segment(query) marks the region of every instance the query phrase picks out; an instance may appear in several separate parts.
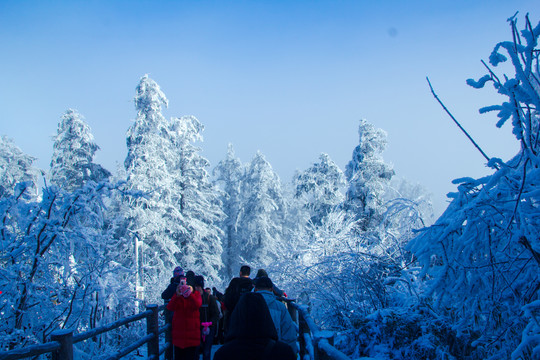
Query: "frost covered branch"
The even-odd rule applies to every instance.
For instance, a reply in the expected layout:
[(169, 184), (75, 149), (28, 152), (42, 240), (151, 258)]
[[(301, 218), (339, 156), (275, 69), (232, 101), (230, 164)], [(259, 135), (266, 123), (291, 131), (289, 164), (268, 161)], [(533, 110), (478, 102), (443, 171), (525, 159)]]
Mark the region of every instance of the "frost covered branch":
[(475, 358), (496, 358), (531, 359), (540, 353), (540, 339), (537, 335), (540, 329), (535, 321), (539, 315), (538, 308), (531, 306), (532, 311), (527, 315), (525, 309), (539, 299), (540, 279), (540, 224), (539, 191), (540, 161), (538, 154), (540, 119), (540, 87), (538, 81), (538, 68), (540, 23), (533, 29), (527, 16), (525, 29), (518, 33), (515, 18), (511, 18), (512, 42), (497, 43), (489, 58), (494, 67), (510, 58), (515, 71), (514, 75), (497, 76), (494, 71), (483, 62), (489, 73), (476, 81), (468, 79), (467, 84), (480, 89), (490, 80), (498, 93), (507, 98), (502, 104), (480, 108), (480, 112), (498, 111), (497, 128), (511, 118), (513, 133), (521, 145), (520, 151), (511, 160), (492, 159), (487, 163), (496, 169), (493, 174), (476, 180), (467, 178), (455, 180), (459, 185), (450, 205), (436, 223), (410, 242), (407, 248), (416, 255), (427, 281), (426, 301), (433, 302), (435, 311), (447, 317), (452, 327), (469, 336), (468, 342), (474, 349)]
[(490, 162), (490, 159), (480, 147), (469, 134), (462, 126), (447, 108), (444, 104), (439, 98), (437, 94), (436, 94), (428, 77), (426, 77), (426, 79), (429, 85), (431, 92), (435, 98), (443, 108), (445, 111), (459, 128), (467, 137), (471, 142), (488, 162)]

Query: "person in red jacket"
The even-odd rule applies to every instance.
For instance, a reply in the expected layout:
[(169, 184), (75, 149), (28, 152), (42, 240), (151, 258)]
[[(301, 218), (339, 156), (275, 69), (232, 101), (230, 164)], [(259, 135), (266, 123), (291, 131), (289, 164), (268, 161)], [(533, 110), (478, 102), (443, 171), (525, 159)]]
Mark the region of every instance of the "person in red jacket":
[(198, 348), (201, 342), (200, 321), (200, 314), (199, 310), (202, 304), (202, 298), (199, 292), (193, 290), (192, 286), (186, 284), (185, 281), (182, 281), (167, 306), (168, 311), (174, 311), (172, 322), (172, 343), (174, 346), (174, 360), (198, 360)]

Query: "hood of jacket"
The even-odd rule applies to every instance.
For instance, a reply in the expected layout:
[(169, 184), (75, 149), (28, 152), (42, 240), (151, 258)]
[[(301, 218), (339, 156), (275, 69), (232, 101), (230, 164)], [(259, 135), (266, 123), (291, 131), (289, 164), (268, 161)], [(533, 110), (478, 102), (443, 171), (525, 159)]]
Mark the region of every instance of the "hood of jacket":
[(246, 338), (252, 339), (261, 338), (269, 338), (277, 340), (278, 336), (266, 302), (260, 294), (250, 292), (241, 296), (232, 314), (229, 329), (229, 334), (226, 336), (228, 341), (233, 339)]

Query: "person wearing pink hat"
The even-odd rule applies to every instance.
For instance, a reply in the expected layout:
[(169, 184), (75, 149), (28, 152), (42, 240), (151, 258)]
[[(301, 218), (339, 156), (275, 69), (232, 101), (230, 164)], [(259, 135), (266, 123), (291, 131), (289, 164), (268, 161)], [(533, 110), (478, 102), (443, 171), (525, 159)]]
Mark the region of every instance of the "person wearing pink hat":
[(174, 346), (174, 360), (198, 360), (198, 348), (201, 343), (200, 320), (200, 315), (199, 310), (202, 305), (202, 298), (199, 291), (194, 291), (192, 286), (186, 284), (185, 278), (180, 278), (181, 280), (167, 306), (168, 310), (173, 312), (172, 323), (172, 343)]
[[(164, 301), (164, 304), (167, 305), (175, 293), (182, 279), (186, 280), (185, 279), (185, 275), (182, 267), (178, 266), (173, 269), (173, 276), (170, 280), (170, 283), (167, 287), (162, 293), (161, 296)], [(173, 312), (165, 309), (164, 313), (166, 322), (172, 324)], [(173, 360), (173, 350), (172, 346), (166, 350), (165, 355), (165, 360)], [(172, 338), (167, 338), (167, 343), (172, 343)]]

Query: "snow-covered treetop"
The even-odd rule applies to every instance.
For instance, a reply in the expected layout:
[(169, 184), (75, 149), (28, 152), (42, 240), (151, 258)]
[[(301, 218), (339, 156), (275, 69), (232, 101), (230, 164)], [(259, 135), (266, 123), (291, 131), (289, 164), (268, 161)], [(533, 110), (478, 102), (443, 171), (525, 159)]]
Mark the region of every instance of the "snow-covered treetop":
[(95, 181), (99, 181), (109, 176), (110, 173), (97, 164), (93, 164), (93, 158), (99, 147), (95, 142), (89, 126), (81, 115), (76, 110), (68, 109), (62, 117), (58, 125), (57, 135), (53, 137), (54, 141), (50, 176), (51, 182), (66, 190), (71, 191), (75, 188), (82, 186), (84, 181), (90, 179)]
[(134, 99), (135, 106), (140, 115), (142, 113), (161, 113), (161, 105), (168, 106), (168, 100), (165, 95), (161, 90), (158, 84), (153, 80), (149, 78), (148, 74), (145, 74), (140, 80), (140, 82), (136, 89), (136, 95)]
[(30, 182), (34, 188), (37, 181), (37, 170), (32, 165), (35, 158), (23, 153), (21, 149), (9, 138), (5, 136), (0, 136), (0, 198), (6, 196), (12, 195), (16, 184), (23, 182)]
[(137, 111), (137, 117), (132, 125), (128, 130), (126, 140), (128, 153), (124, 163), (129, 175), (129, 169), (135, 166), (133, 162), (137, 159), (144, 159), (144, 147), (158, 147), (162, 145), (157, 143), (153, 144), (147, 144), (140, 149), (138, 145), (150, 141), (160, 141), (161, 135), (165, 135), (169, 131), (167, 122), (161, 111), (162, 105), (168, 106), (168, 100), (156, 82), (148, 77), (148, 75), (144, 75), (136, 88), (136, 95), (134, 98), (135, 107)]
[(353, 156), (353, 160), (347, 165), (346, 172), (347, 179), (351, 179), (352, 175), (358, 170), (358, 166), (366, 159), (373, 159), (382, 160), (382, 154), (386, 148), (387, 142), (387, 132), (376, 127), (363, 118), (360, 122), (358, 131), (359, 135), (359, 145), (354, 149)]
[(356, 213), (358, 218), (363, 218), (367, 222), (375, 221), (384, 210), (382, 206), (383, 202), (383, 193), (386, 185), (390, 180), (394, 174), (392, 167), (384, 162), (382, 154), (386, 147), (387, 142), (386, 138), (387, 134), (384, 130), (376, 128), (366, 120), (361, 120), (359, 126), (359, 145), (354, 149), (351, 161), (347, 164), (345, 174), (346, 178), (349, 182), (349, 187), (347, 193), (345, 207), (350, 210)]
[(310, 212), (309, 216), (312, 222), (319, 224), (323, 217), (327, 215), (334, 207), (342, 203), (344, 196), (341, 191), (346, 185), (345, 177), (342, 171), (333, 161), (328, 154), (322, 153), (319, 158), (320, 161), (314, 164), (303, 172), (297, 174), (293, 180), (295, 189), (294, 197), (301, 203), (304, 208)]

